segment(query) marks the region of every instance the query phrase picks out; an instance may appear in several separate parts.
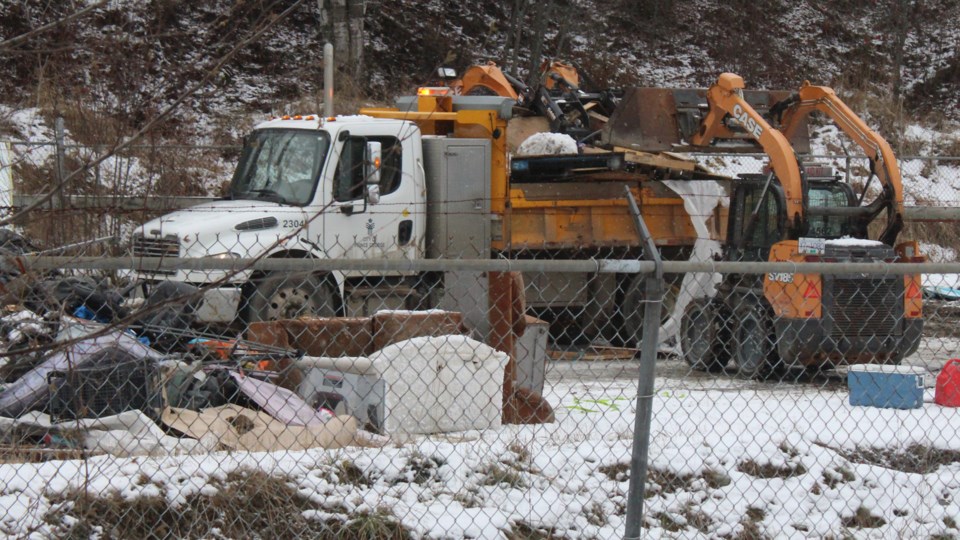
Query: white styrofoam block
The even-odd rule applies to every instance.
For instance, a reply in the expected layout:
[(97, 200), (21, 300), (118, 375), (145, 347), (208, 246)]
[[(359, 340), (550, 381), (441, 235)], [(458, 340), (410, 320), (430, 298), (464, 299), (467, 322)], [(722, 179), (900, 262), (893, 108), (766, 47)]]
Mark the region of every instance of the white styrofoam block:
[(376, 370), (380, 373), (386, 384), (384, 429), (388, 433), (422, 434), (495, 428), (500, 427), (504, 370), (509, 359), (507, 355), (469, 337), (458, 335), (411, 338), (388, 346), (370, 356)]

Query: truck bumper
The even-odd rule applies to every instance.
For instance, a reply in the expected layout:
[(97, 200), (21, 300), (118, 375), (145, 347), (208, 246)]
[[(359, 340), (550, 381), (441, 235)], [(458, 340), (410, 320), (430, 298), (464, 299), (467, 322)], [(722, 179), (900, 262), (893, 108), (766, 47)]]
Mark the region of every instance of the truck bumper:
[(905, 318), (901, 324), (902, 330), (900, 334), (861, 336), (832, 336), (821, 319), (779, 319), (775, 323), (778, 350), (781, 359), (787, 366), (817, 366), (825, 364), (897, 363), (917, 350), (922, 334), (923, 320), (918, 318)]

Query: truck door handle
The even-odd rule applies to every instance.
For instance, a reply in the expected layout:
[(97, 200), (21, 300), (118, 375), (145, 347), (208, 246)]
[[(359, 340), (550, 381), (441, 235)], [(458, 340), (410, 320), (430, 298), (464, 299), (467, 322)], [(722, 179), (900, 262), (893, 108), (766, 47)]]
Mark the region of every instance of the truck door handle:
[(354, 213), (354, 205), (352, 204), (344, 204), (346, 205), (341, 205), (339, 206), (339, 210), (342, 214), (351, 215)]

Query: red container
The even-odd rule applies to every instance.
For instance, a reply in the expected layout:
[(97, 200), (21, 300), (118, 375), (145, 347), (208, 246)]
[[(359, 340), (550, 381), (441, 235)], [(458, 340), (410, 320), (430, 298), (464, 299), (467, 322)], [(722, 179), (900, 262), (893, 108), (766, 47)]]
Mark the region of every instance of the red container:
[(960, 407), (960, 359), (955, 358), (948, 361), (937, 377), (935, 392), (935, 403), (943, 406), (954, 407)]

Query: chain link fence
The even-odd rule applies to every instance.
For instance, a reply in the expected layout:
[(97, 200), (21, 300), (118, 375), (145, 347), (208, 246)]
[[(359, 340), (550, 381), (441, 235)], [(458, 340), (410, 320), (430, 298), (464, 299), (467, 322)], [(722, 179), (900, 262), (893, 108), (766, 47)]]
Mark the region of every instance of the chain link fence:
[[(909, 207), (928, 207), (932, 206), (951, 207), (960, 206), (960, 157), (950, 156), (899, 156), (899, 163), (904, 189), (904, 204)], [(868, 158), (861, 155), (814, 154), (803, 156), (805, 163), (830, 167), (859, 193), (866, 189), (865, 201), (870, 201), (880, 193), (880, 187), (875, 178), (870, 182), (871, 174)], [(733, 176), (758, 172), (766, 165), (767, 156), (760, 154), (741, 154), (703, 153), (693, 155), (700, 164), (719, 174)]]
[[(219, 196), (222, 183), (228, 181), (241, 147), (228, 145), (132, 144), (113, 154), (111, 145), (83, 145), (61, 140), (57, 141), (0, 141), (0, 213), (8, 215), (39, 202), (39, 206), (33, 209), (30, 219), (22, 219), (19, 223), (34, 241), (41, 245), (59, 246), (103, 238), (119, 239), (128, 237), (133, 227), (151, 218)], [(51, 196), (43, 197), (72, 173), (76, 176)]]
[[(15, 538), (623, 538), (642, 532), (649, 537), (951, 537), (959, 533), (960, 442), (957, 438), (960, 369), (947, 361), (957, 356), (960, 264), (918, 262), (873, 243), (827, 242), (822, 255), (794, 263), (510, 258), (419, 259), (415, 258), (248, 259), (234, 257), (182, 258), (183, 237), (170, 244), (148, 234), (134, 237), (123, 256), (37, 256), (13, 233), (4, 242), (0, 389), (0, 534)], [(238, 253), (237, 244), (205, 245), (209, 253)], [(341, 246), (379, 249), (360, 237)], [(858, 262), (870, 256), (888, 264)]]
[[(22, 222), (34, 240), (41, 244), (60, 245), (88, 241), (94, 238), (125, 239), (135, 226), (149, 219), (220, 196), (223, 182), (229, 181), (241, 147), (236, 145), (156, 144), (134, 144), (85, 171), (34, 211), (35, 218)], [(9, 175), (9, 188), (0, 181), (0, 206), (5, 214), (35, 202), (57, 184), (58, 180), (105, 155), (111, 148), (106, 145), (82, 145), (48, 135), (49, 141), (0, 140), (0, 147), (7, 147), (0, 171), (0, 175)], [(908, 221), (958, 221), (956, 212), (934, 213), (929, 212), (960, 207), (960, 156), (900, 156), (900, 163)], [(806, 162), (830, 167), (869, 202), (879, 194), (879, 185), (871, 176), (868, 159), (859, 155), (821, 154), (804, 156)], [(764, 154), (692, 153), (699, 165), (721, 176), (733, 177), (760, 172), (768, 161)]]
[[(960, 405), (959, 355), (960, 263), (924, 261), (916, 248), (842, 239), (825, 242), (789, 263), (767, 263), (766, 252), (743, 252), (737, 261), (719, 261), (720, 246), (703, 235), (723, 236), (724, 204), (684, 205), (699, 238), (696, 244), (637, 247), (490, 249), (491, 226), (477, 199), (450, 200), (450, 211), (427, 216), (444, 233), (427, 238), (403, 219), (382, 219), (392, 207), (350, 202), (320, 209), (278, 204), (266, 216), (263, 202), (232, 201), (157, 222), (140, 223), (194, 202), (181, 194), (213, 194), (236, 147), (144, 147), (102, 163), (0, 238), (0, 535), (15, 538), (590, 538), (681, 537), (731, 538), (884, 537), (950, 538), (960, 534), (960, 440), (954, 407)], [(99, 150), (63, 145), (14, 148), (12, 212), (24, 207), (16, 193), (40, 193)], [(902, 165), (910, 206), (957, 206), (955, 161), (950, 158), (904, 158)], [(869, 201), (874, 189), (860, 157), (819, 156)], [(757, 172), (764, 164), (757, 156), (697, 156), (700, 164), (727, 176)], [(703, 192), (687, 181), (664, 181), (685, 196), (724, 199), (722, 189)], [(554, 227), (574, 238), (578, 222)]]

